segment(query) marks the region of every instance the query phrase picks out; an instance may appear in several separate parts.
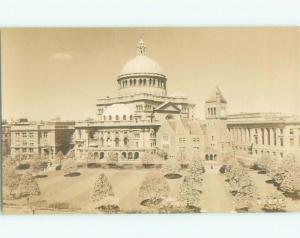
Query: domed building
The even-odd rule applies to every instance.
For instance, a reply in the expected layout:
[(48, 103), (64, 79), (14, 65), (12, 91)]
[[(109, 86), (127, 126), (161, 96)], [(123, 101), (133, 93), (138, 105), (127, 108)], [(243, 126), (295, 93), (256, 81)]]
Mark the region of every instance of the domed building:
[(97, 100), (97, 120), (79, 123), (76, 124), (75, 137), (75, 152), (77, 157), (81, 158), (85, 157), (89, 154), (98, 159), (104, 159), (113, 154), (121, 160), (133, 160), (141, 158), (146, 151), (153, 152), (157, 149), (157, 135), (159, 130), (166, 120), (194, 119), (194, 110), (195, 104), (191, 103), (187, 96), (183, 94), (175, 94), (168, 97), (167, 90), (167, 77), (158, 63), (153, 59), (146, 55), (146, 47), (144, 41), (140, 40), (137, 45), (137, 51), (136, 56), (125, 63), (116, 80), (118, 87), (118, 97), (105, 97)]

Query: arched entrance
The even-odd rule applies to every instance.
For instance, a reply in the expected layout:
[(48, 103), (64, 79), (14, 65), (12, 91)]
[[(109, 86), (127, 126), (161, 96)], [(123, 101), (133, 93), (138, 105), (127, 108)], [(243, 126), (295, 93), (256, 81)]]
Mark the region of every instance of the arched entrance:
[(104, 152), (100, 152), (100, 159), (103, 159), (105, 156)]
[(210, 160), (213, 160), (213, 156), (214, 155), (210, 154)]
[(206, 161), (207, 160), (209, 160), (209, 155), (207, 153), (205, 156)]
[(133, 155), (132, 152), (129, 152), (128, 154), (128, 158), (129, 160), (133, 159)]
[(94, 152), (94, 159), (99, 159), (99, 153), (98, 152)]
[(122, 154), (122, 159), (126, 159), (127, 157), (126, 152), (122, 152), (121, 156)]
[(217, 159), (217, 155), (215, 153), (214, 158), (215, 161)]
[(140, 153), (136, 152), (134, 154), (134, 159), (139, 159), (139, 154)]

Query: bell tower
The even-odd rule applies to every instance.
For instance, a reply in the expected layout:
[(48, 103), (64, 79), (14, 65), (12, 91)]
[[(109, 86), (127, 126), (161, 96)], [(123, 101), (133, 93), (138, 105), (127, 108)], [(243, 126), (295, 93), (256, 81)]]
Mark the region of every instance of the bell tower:
[(227, 101), (223, 96), (219, 87), (215, 86), (207, 100), (205, 102), (205, 110), (207, 130), (208, 140), (208, 147), (218, 151), (218, 157), (224, 153), (228, 149), (229, 143), (227, 132), (227, 125), (226, 121), (227, 117)]

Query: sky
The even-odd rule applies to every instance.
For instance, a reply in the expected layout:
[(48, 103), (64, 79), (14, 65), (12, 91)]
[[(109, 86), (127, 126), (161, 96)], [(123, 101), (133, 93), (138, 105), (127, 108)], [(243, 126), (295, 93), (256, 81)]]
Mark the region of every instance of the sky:
[(167, 76), (167, 89), (169, 94), (176, 92), (186, 94), (196, 105), (196, 115), (204, 119), (204, 101), (209, 95), (215, 85), (219, 86), (228, 103), (228, 114), (244, 112), (279, 112), (290, 115), (300, 114), (300, 28), (262, 28), (213, 28), (104, 28), (16, 29), (2, 29), (1, 34), (1, 68), (2, 90), (2, 117), (9, 120), (24, 117), (33, 120), (47, 120), (58, 117), (67, 120), (81, 120), (91, 117), (96, 118), (96, 99), (108, 96), (112, 97), (118, 95), (117, 77), (125, 63), (136, 55), (136, 46), (139, 39), (143, 38), (147, 48), (146, 54), (157, 61)]

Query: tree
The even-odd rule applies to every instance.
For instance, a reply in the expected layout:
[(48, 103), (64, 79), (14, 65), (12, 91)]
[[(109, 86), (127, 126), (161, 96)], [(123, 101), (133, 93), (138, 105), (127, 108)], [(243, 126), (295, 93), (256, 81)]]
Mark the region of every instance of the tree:
[(16, 194), (16, 191), (19, 185), (21, 177), (21, 175), (17, 173), (14, 167), (10, 167), (4, 166), (3, 169), (3, 190), (5, 194), (5, 198), (15, 198)]
[(188, 175), (189, 177), (195, 181), (193, 182), (202, 183), (202, 175), (205, 171), (204, 165), (200, 159), (194, 159), (189, 166), (188, 171), (187, 169)]
[(114, 192), (113, 191), (112, 186), (109, 182), (108, 179), (104, 173), (103, 173), (101, 174), (100, 174), (95, 183), (90, 197), (93, 202), (102, 200), (105, 197), (110, 196), (114, 196)]
[(109, 151), (107, 159), (107, 163), (112, 166), (115, 166), (118, 162), (118, 157), (116, 153), (110, 152)]
[(273, 212), (278, 212), (285, 211), (287, 203), (285, 197), (281, 194), (277, 192), (271, 194), (264, 199), (262, 199), (262, 206), (263, 210)]
[(170, 190), (170, 188), (168, 184), (164, 178), (158, 173), (150, 173), (152, 174), (148, 174), (142, 183), (139, 189), (139, 195), (142, 200), (142, 202), (146, 202), (146, 205), (150, 206), (159, 204), (164, 198), (168, 197), (168, 194)]
[(63, 160), (64, 160), (65, 157), (64, 154), (60, 151), (56, 153), (58, 154), (55, 155), (55, 160), (59, 163), (57, 164), (61, 165)]
[(70, 158), (75, 159), (75, 150), (74, 149), (70, 149), (67, 154), (66, 157), (66, 158)]
[(234, 201), (236, 210), (244, 210), (248, 211), (254, 208), (257, 203), (257, 195), (256, 188), (253, 183), (249, 183), (248, 185), (243, 186), (239, 189), (234, 197)]
[(187, 208), (200, 208), (200, 198), (201, 192), (199, 184), (189, 177), (185, 177), (180, 187), (178, 194), (178, 200), (183, 202)]
[(65, 160), (62, 165), (62, 168), (65, 173), (65, 176), (73, 176), (77, 175), (77, 172), (78, 168), (77, 164), (75, 160), (71, 158), (69, 158)]
[(142, 162), (145, 167), (151, 166), (154, 165), (155, 161), (154, 163), (154, 155), (148, 152), (145, 152), (143, 157), (142, 158)]
[(32, 159), (30, 167), (33, 174), (38, 175), (40, 175), (40, 173), (45, 171), (45, 170), (48, 166), (48, 161), (38, 156), (37, 156)]
[(94, 209), (99, 210), (103, 210), (110, 213), (111, 212), (115, 212), (119, 210), (119, 202), (117, 198), (115, 196), (113, 191), (112, 186), (108, 180), (108, 179), (105, 174), (102, 173), (97, 179), (95, 183), (92, 191), (90, 197), (91, 202), (90, 206), (94, 211)]
[(34, 178), (30, 173), (26, 173), (21, 177), (19, 185), (17, 191), (18, 196), (20, 197), (27, 196), (32, 197), (30, 196), (35, 196), (40, 195), (40, 189), (38, 184)]
[(287, 194), (293, 194), (297, 195), (300, 190), (300, 169), (299, 167), (296, 169), (291, 169), (290, 171), (286, 172), (281, 184), (280, 185), (280, 190)]

